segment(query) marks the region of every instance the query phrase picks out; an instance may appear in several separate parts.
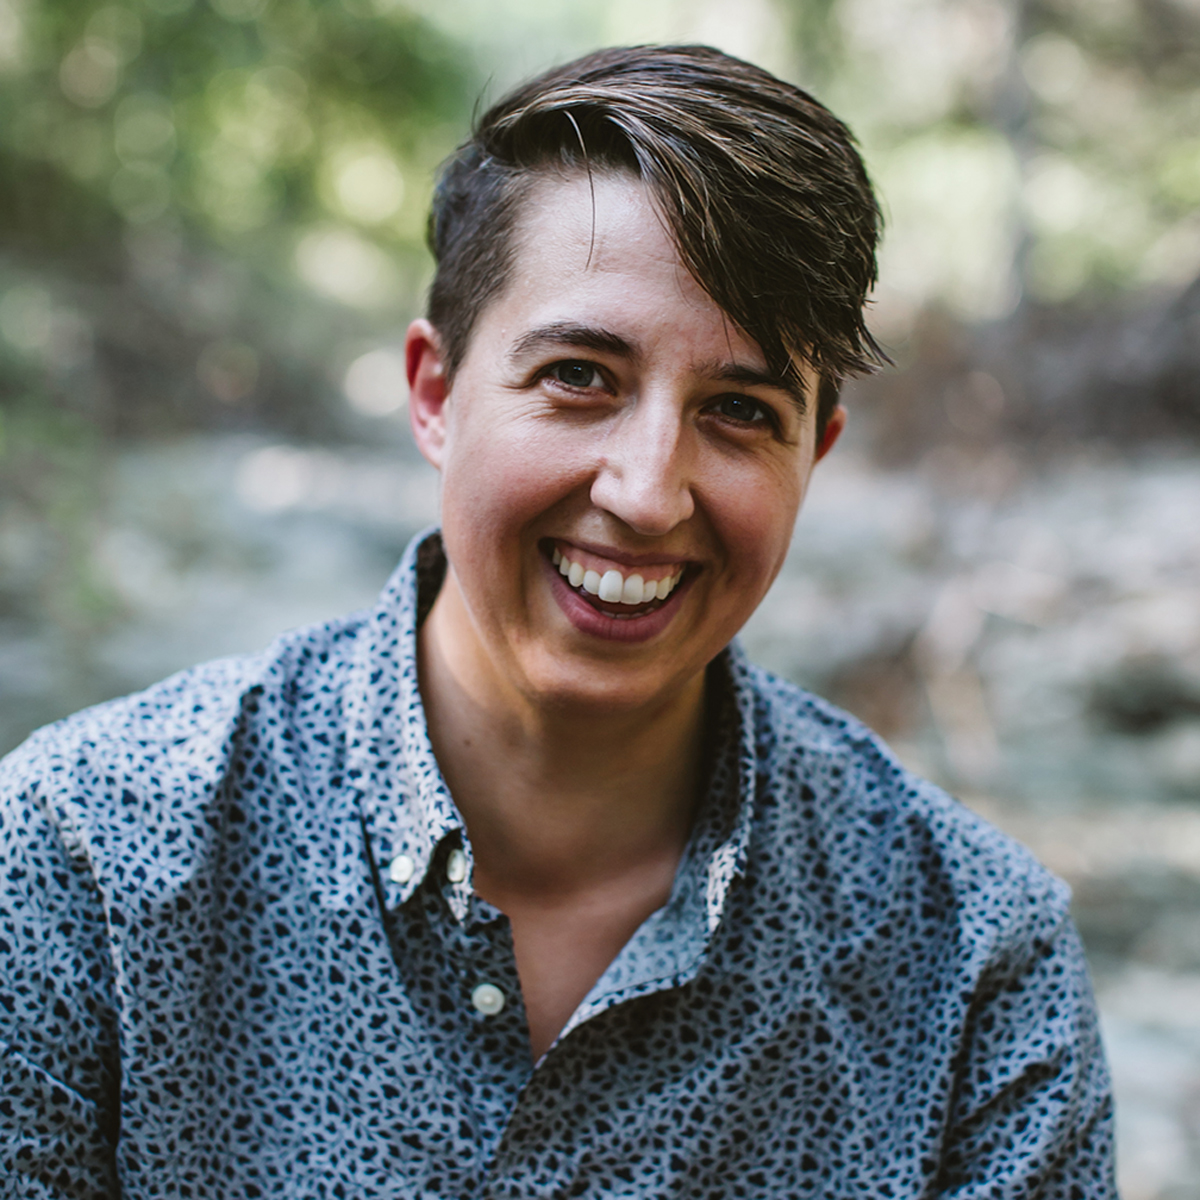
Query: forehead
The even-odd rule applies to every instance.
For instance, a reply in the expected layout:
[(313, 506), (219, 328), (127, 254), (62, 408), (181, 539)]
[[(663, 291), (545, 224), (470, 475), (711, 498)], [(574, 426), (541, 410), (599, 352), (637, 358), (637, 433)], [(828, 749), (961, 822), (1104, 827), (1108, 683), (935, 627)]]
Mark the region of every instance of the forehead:
[(585, 258), (573, 265), (604, 271), (620, 266), (628, 249), (647, 256), (666, 267), (683, 269), (667, 226), (649, 189), (632, 173), (603, 169), (592, 173), (544, 174), (533, 181), (520, 208), (514, 230), (514, 246), (517, 259), (545, 251), (556, 252), (583, 249)]
[(529, 328), (555, 321), (581, 321), (619, 330), (626, 337), (636, 333), (640, 342), (670, 335), (681, 350), (689, 348), (711, 359), (716, 345), (722, 354), (758, 366), (764, 362), (757, 344), (745, 336), (697, 283), (682, 262), (665, 221), (648, 188), (630, 173), (602, 170), (592, 174), (546, 175), (532, 185), (520, 208), (514, 228), (512, 264), (507, 284), (485, 315), (518, 338)]

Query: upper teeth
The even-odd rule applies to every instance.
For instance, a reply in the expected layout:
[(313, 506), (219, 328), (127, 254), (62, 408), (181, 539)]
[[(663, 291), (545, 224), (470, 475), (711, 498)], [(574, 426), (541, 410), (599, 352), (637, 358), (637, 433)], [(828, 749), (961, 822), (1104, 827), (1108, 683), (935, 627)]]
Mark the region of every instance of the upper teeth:
[(603, 601), (620, 603), (632, 606), (666, 598), (680, 581), (682, 569), (667, 577), (657, 580), (647, 580), (637, 573), (626, 576), (616, 569), (608, 569), (602, 574), (568, 558), (555, 547), (552, 557), (554, 564), (573, 587), (579, 587)]

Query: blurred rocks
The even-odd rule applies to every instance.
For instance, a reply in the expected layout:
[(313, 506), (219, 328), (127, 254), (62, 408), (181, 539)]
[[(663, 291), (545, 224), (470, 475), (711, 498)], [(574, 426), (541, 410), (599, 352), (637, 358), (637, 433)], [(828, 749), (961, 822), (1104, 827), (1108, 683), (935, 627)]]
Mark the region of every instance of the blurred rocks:
[(1088, 307), (1023, 304), (1007, 319), (971, 327), (938, 310), (925, 311), (893, 354), (902, 369), (854, 384), (851, 395), (870, 415), (869, 445), (873, 459), (896, 466), (916, 463), (933, 448), (949, 446), (976, 456), (998, 446), (1019, 447), (1021, 454), (1043, 460), (1074, 452), (1080, 444), (1112, 446), (1124, 454), (1131, 446), (1196, 447), (1200, 442), (1200, 282), (1199, 278), (1178, 292), (1133, 293), (1120, 301)]
[(1011, 478), (998, 490), (981, 470), (974, 491), (945, 487), (941, 461), (926, 458), (915, 470), (883, 472), (850, 450), (819, 468), (782, 577), (745, 634), (758, 657), (859, 713), (927, 771), (958, 788), (993, 790), (1011, 800), (1061, 810), (1102, 802), (1175, 802), (1200, 795), (1200, 526), (1200, 460), (1146, 454), (1136, 461), (1092, 452), (1055, 460), (1049, 468), (1013, 462)]
[(376, 450), (309, 448), (251, 435), (201, 436), (130, 447), (108, 462), (102, 482), (103, 508), (90, 516), (83, 561), (74, 580), (90, 594), (89, 605), (48, 612), (46, 596), (64, 581), (45, 577), (46, 555), (39, 552), (39, 531), (14, 505), (0, 511), (0, 748), (7, 751), (33, 727), (91, 703), (135, 689), (208, 657), (259, 650), (285, 629), (371, 605), (412, 533), (436, 519), (436, 478), (411, 447), (392, 431)]

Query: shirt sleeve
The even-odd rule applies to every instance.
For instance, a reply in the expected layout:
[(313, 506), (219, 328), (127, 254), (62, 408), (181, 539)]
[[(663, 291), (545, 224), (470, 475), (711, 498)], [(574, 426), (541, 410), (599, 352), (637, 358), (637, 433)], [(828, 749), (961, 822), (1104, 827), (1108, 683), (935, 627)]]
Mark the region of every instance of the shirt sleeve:
[(1087, 967), (1077, 932), (1065, 910), (1065, 900), (1047, 906), (1045, 897), (1031, 903), (1058, 911), (1058, 919), (984, 976), (974, 996), (936, 1193), (944, 1200), (991, 1200), (1026, 1197), (1045, 1200), (1117, 1200), (1113, 1161), (1113, 1111), (1111, 1089)]
[(0, 1197), (45, 1200), (52, 1198), (109, 1198), (119, 1196), (115, 1160), (119, 1115), (119, 1052), (113, 998), (113, 971), (103, 907), (85, 855), (70, 855), (33, 789), (19, 785), (11, 759), (0, 762)]

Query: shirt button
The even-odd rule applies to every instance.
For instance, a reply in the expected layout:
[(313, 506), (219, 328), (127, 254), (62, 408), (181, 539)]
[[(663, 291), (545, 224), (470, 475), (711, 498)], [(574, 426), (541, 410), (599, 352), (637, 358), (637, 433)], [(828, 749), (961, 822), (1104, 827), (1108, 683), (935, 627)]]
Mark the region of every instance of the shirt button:
[(505, 1006), (506, 1000), (503, 992), (493, 984), (487, 983), (482, 983), (475, 988), (471, 997), (472, 1003), (476, 1010), (485, 1016), (493, 1016), (499, 1014)]
[(412, 878), (415, 868), (414, 860), (408, 855), (403, 853), (396, 856), (391, 862), (389, 869), (389, 876), (392, 881), (398, 884), (406, 884)]
[(461, 883), (467, 876), (467, 862), (466, 857), (462, 850), (456, 849), (450, 853), (447, 861), (446, 872), (448, 880), (452, 883)]

